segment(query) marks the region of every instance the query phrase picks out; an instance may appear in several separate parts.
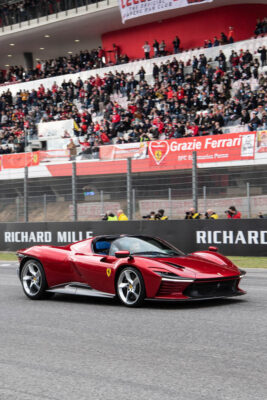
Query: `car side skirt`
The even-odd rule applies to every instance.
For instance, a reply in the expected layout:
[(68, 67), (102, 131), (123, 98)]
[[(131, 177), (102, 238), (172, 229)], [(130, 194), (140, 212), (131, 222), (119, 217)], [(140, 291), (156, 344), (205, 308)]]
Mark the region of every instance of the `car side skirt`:
[(88, 285), (80, 283), (73, 282), (62, 285), (59, 285), (52, 287), (47, 290), (47, 292), (53, 293), (78, 295), (94, 297), (110, 298), (114, 298), (116, 296), (113, 294), (103, 292), (93, 289)]

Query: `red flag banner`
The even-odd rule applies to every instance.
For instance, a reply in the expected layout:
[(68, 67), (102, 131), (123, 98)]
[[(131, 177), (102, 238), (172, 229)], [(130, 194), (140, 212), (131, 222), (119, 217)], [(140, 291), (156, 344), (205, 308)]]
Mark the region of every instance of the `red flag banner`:
[(3, 169), (23, 168), (27, 166), (34, 166), (39, 165), (39, 152), (32, 152), (30, 153), (20, 153), (3, 155), (2, 158), (2, 165)]

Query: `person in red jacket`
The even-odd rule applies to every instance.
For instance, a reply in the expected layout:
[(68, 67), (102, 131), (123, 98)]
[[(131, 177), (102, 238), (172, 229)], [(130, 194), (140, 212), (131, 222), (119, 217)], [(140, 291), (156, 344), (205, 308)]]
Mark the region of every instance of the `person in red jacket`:
[(240, 219), (241, 217), (241, 213), (238, 211), (237, 211), (235, 206), (231, 206), (227, 211), (225, 211), (227, 214), (227, 218), (230, 219)]

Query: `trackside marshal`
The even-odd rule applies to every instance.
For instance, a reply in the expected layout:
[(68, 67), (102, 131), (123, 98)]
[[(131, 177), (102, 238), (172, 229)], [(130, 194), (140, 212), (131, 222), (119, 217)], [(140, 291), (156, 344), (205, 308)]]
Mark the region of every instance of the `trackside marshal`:
[(204, 3), (212, 2), (214, 0), (119, 0), (119, 5), (121, 13), (123, 24), (126, 20), (140, 17), (146, 15), (168, 10), (180, 8), (197, 4)]

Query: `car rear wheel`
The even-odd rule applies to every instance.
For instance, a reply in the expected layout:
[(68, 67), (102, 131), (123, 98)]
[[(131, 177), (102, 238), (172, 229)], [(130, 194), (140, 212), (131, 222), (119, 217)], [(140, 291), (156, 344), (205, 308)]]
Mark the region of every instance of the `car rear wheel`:
[(143, 278), (140, 272), (136, 269), (132, 267), (125, 267), (119, 274), (117, 282), (117, 293), (120, 300), (123, 304), (129, 307), (136, 307), (141, 306), (144, 300), (145, 296), (145, 287)]
[(46, 293), (47, 285), (46, 279), (43, 267), (42, 267), (41, 263), (36, 260), (32, 259), (26, 262), (22, 269), (21, 274), (21, 281), (23, 289), (26, 295), (33, 300), (37, 300), (49, 297), (49, 293)]

